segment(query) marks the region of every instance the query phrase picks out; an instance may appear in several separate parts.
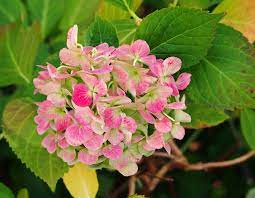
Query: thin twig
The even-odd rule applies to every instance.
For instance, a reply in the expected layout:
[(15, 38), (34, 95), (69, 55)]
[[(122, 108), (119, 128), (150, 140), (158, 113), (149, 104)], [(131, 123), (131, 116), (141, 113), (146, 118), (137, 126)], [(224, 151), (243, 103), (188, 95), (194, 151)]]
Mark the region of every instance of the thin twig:
[(186, 170), (206, 170), (212, 168), (217, 168), (226, 167), (242, 163), (243, 162), (254, 156), (255, 156), (255, 151), (251, 151), (239, 157), (232, 160), (230, 160), (219, 162), (200, 163), (194, 164), (189, 164), (186, 168)]
[(134, 194), (135, 194), (135, 190), (136, 176), (135, 177), (134, 175), (130, 177), (129, 182), (129, 196), (130, 196)]
[(175, 159), (176, 157), (174, 155), (166, 153), (167, 152), (156, 152), (151, 156), (156, 157), (162, 157), (166, 158)]

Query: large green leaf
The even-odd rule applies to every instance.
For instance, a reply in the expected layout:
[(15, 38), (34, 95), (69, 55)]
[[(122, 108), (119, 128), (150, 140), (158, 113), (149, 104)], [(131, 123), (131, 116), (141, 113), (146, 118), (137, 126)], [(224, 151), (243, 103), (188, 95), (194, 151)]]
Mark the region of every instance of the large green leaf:
[(34, 117), (36, 113), (36, 106), (32, 103), (27, 100), (23, 99), (13, 100), (6, 106), (3, 117), (3, 124), (4, 136), (13, 150), (21, 160), (35, 175), (40, 177), (43, 180), (50, 186), (51, 190), (54, 190), (57, 182), (59, 178), (61, 178), (68, 169), (68, 166), (59, 158), (54, 154), (50, 154), (41, 146), (41, 142), (43, 137), (37, 134), (36, 130), (36, 126), (34, 122)]
[(3, 198), (14, 198), (14, 195), (10, 189), (2, 183), (0, 183), (0, 197)]
[(34, 19), (40, 22), (41, 26), (41, 32), (44, 39), (54, 28), (55, 28), (57, 23), (60, 19), (63, 13), (64, 5), (62, 1), (63, 0), (29, 0), (27, 1), (29, 10), (33, 18)]
[(0, 39), (0, 71), (1, 75), (0, 82), (0, 86), (4, 86), (12, 84), (18, 84), (31, 83), (33, 66), (40, 40), (40, 36), (38, 27), (34, 25), (35, 26), (24, 28), (26, 27), (6, 27), (3, 34)]
[(166, 9), (162, 9), (151, 14), (144, 18), (140, 26), (137, 31), (137, 38), (140, 38), (146, 40), (151, 48), (151, 53), (163, 58), (170, 56), (176, 56), (181, 58), (184, 63), (184, 66), (190, 66), (195, 64), (199, 62), (207, 53), (208, 48), (209, 48), (214, 35), (214, 31), (217, 23), (223, 15), (215, 15), (207, 13), (202, 11), (184, 8), (168, 8)]
[(85, 36), (85, 45), (88, 45), (95, 46), (102, 43), (107, 43), (111, 46), (113, 46), (117, 47), (119, 43), (115, 28), (111, 23), (104, 20), (99, 17), (96, 17), (95, 21), (89, 26)]
[(23, 12), (22, 5), (20, 0), (1, 0), (0, 5), (0, 25), (6, 24), (8, 23), (12, 23), (16, 21), (17, 19), (21, 18)]
[(230, 117), (222, 111), (217, 109), (215, 109), (206, 105), (197, 104), (193, 103), (188, 103), (187, 105), (188, 107), (186, 111), (191, 115), (191, 119), (192, 118), (190, 123), (185, 123), (185, 127), (197, 129), (202, 128), (210, 127), (215, 126), (223, 122)]
[(191, 83), (188, 88), (188, 95), (197, 103), (206, 104), (215, 108), (228, 109), (248, 107), (255, 108), (255, 64), (254, 49), (240, 33), (229, 27), (223, 25), (219, 25), (211, 48), (208, 53), (207, 57), (203, 59), (200, 64), (189, 69), (192, 74), (192, 78)]
[(112, 23), (115, 27), (117, 32), (117, 34), (119, 41), (120, 44), (126, 43), (127, 44), (131, 43), (134, 39), (137, 27), (133, 20), (129, 19), (124, 19), (122, 20), (118, 20), (112, 21)]
[(241, 117), (240, 122), (241, 120), (241, 125), (242, 133), (245, 139), (249, 146), (253, 149), (255, 149), (255, 111), (251, 109), (245, 109), (241, 111)]
[(64, 5), (64, 16), (62, 16), (62, 21), (61, 19), (60, 27), (62, 30), (66, 30), (75, 24), (79, 25), (80, 29), (83, 29), (87, 27), (94, 18), (95, 13), (99, 5), (100, 1), (101, 0), (89, 0), (91, 1), (85, 0), (75, 0), (77, 1), (69, 0), (63, 0), (62, 2)]
[(126, 11), (129, 11), (127, 10), (131, 8), (130, 7), (132, 4), (132, 0), (106, 0), (106, 2), (108, 2), (117, 7), (122, 9)]
[(220, 2), (222, 0), (179, 0), (179, 5), (183, 7), (196, 8), (200, 8), (205, 9)]

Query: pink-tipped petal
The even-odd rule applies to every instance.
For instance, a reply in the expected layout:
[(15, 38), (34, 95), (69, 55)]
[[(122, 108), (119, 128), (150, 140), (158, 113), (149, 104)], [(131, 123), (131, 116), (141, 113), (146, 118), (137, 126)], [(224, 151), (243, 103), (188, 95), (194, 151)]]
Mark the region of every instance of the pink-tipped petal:
[(70, 126), (66, 129), (65, 136), (66, 140), (69, 144), (73, 146), (77, 146), (81, 145), (87, 141), (92, 137), (93, 133), (93, 132), (89, 127), (85, 126), (81, 126), (74, 124)]
[(165, 107), (167, 102), (166, 98), (158, 98), (154, 100), (150, 100), (146, 103), (146, 107), (150, 112), (155, 113), (159, 113), (163, 111)]
[(185, 103), (183, 102), (174, 102), (169, 104), (165, 107), (167, 108), (172, 109), (185, 109), (186, 107)]
[(111, 108), (107, 108), (104, 112), (104, 119), (106, 127), (113, 128), (119, 128), (120, 124), (121, 124), (122, 120), (121, 116), (116, 114)]
[(58, 156), (65, 162), (71, 162), (75, 159), (76, 155), (75, 149), (62, 149), (58, 152)]
[(149, 46), (146, 42), (146, 41), (141, 40), (137, 40), (131, 44), (130, 49), (134, 55), (141, 57), (147, 56), (149, 54), (150, 50)]
[(139, 110), (140, 115), (142, 116), (144, 120), (151, 124), (154, 124), (155, 123), (155, 119), (152, 114), (151, 115), (148, 111), (144, 110)]
[(171, 128), (172, 128), (172, 124), (170, 120), (166, 117), (163, 117), (163, 119), (157, 121), (154, 126), (155, 126), (156, 130), (160, 132), (165, 133), (170, 132)]
[(70, 28), (67, 34), (67, 42), (66, 44), (69, 49), (75, 49), (77, 46), (77, 41), (78, 31), (78, 27), (79, 26), (75, 25), (74, 26)]
[(79, 83), (74, 86), (74, 89), (72, 99), (74, 103), (78, 106), (83, 107), (88, 106), (92, 104), (92, 98), (91, 93), (87, 86), (85, 84)]
[(164, 145), (163, 134), (157, 131), (155, 131), (147, 140), (148, 145), (153, 148), (156, 149), (161, 149)]
[(98, 159), (98, 155), (94, 155), (90, 154), (84, 149), (82, 150), (80, 150), (78, 154), (78, 159), (79, 161), (88, 165), (91, 165), (96, 163)]
[(69, 115), (65, 115), (63, 116), (59, 116), (54, 120), (55, 122), (55, 126), (57, 131), (62, 131), (66, 130), (66, 129), (71, 123), (71, 117), (70, 119)]
[(125, 116), (127, 117), (124, 117), (122, 123), (124, 130), (126, 130), (132, 133), (134, 133), (136, 131), (137, 127), (136, 121), (132, 118), (130, 117)]
[(37, 131), (39, 135), (40, 135), (44, 134), (49, 128), (50, 126), (50, 124), (48, 120), (43, 118), (43, 117), (37, 115), (34, 119), (37, 125)]
[(122, 155), (123, 151), (121, 146), (119, 145), (111, 145), (111, 144), (107, 146), (102, 149), (102, 153), (106, 158), (113, 159), (117, 159)]
[(98, 150), (102, 145), (104, 141), (103, 142), (103, 138), (102, 136), (95, 133), (90, 137), (90, 139), (83, 144), (87, 149), (92, 150)]
[(178, 78), (176, 82), (176, 85), (179, 90), (183, 90), (190, 84), (191, 78), (191, 74), (187, 73), (181, 73)]
[(49, 134), (45, 137), (44, 138), (41, 143), (44, 148), (46, 148), (49, 153), (54, 153), (56, 150), (57, 146), (56, 142), (55, 137), (53, 134)]
[(179, 58), (175, 57), (170, 57), (166, 59), (163, 62), (163, 72), (165, 76), (167, 76), (175, 73), (180, 70), (182, 63), (182, 62)]
[(180, 140), (182, 140), (185, 134), (185, 130), (181, 125), (177, 124), (175, 124), (172, 128), (171, 133), (174, 138)]
[(64, 107), (66, 103), (65, 97), (60, 94), (56, 93), (53, 93), (47, 96), (47, 100), (51, 101), (55, 106), (60, 107)]

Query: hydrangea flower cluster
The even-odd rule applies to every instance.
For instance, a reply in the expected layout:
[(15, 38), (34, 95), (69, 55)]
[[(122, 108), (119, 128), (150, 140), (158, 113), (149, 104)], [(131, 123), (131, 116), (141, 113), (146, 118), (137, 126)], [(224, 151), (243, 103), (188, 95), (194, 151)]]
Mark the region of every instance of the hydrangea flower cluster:
[(144, 156), (149, 156), (157, 149), (164, 148), (170, 154), (169, 140), (173, 138), (181, 140), (184, 136), (186, 130), (181, 126), (181, 122), (190, 122), (191, 117), (182, 110), (186, 109), (184, 96), (180, 97), (180, 91), (185, 89), (190, 82), (191, 75), (187, 73), (181, 73), (176, 80), (172, 75), (181, 69), (182, 61), (176, 57), (169, 57), (164, 60), (156, 59), (155, 55), (150, 55), (150, 48), (144, 40), (137, 40), (130, 45), (123, 45), (117, 48), (110, 46), (105, 42), (95, 47), (83, 46), (77, 42), (78, 28), (75, 24), (68, 32), (67, 39), (67, 48), (62, 48), (59, 54), (61, 64), (58, 68), (50, 64), (42, 67), (38, 77), (34, 79), (35, 92), (46, 96), (45, 100), (37, 103), (38, 107), (38, 114), (35, 119), (39, 136), (46, 133), (41, 145), (51, 153), (56, 152), (58, 156), (70, 165), (80, 162), (95, 167), (106, 167), (115, 169), (125, 176), (133, 175), (138, 171), (137, 162)]

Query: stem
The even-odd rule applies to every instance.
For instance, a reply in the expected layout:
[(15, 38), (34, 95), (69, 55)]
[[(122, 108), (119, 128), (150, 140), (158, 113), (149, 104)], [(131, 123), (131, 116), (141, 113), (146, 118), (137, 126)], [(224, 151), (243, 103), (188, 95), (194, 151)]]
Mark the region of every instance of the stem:
[(135, 193), (135, 189), (136, 177), (135, 176), (131, 176), (129, 180), (129, 196), (136, 194)]
[(255, 156), (255, 151), (251, 151), (237, 158), (230, 160), (219, 162), (200, 163), (195, 164), (191, 164), (187, 166), (186, 170), (206, 170), (210, 168), (217, 168), (226, 167), (242, 163), (243, 162), (254, 156)]
[(126, 0), (123, 0), (124, 3), (126, 8), (127, 8), (128, 11), (131, 16), (132, 17), (133, 17), (137, 26), (139, 26), (142, 20), (141, 18), (136, 15), (134, 11), (130, 9), (129, 5), (128, 5)]

